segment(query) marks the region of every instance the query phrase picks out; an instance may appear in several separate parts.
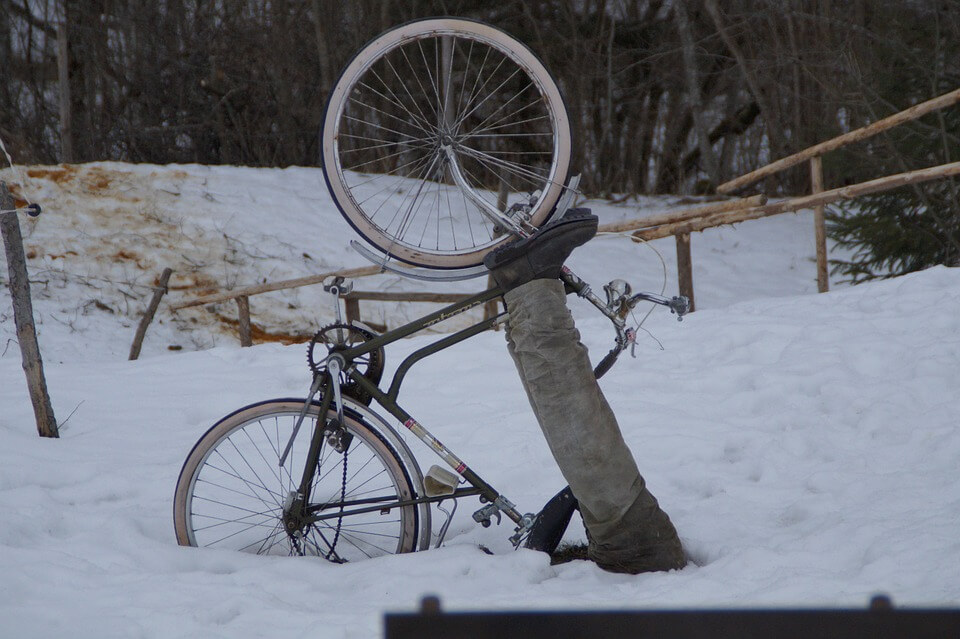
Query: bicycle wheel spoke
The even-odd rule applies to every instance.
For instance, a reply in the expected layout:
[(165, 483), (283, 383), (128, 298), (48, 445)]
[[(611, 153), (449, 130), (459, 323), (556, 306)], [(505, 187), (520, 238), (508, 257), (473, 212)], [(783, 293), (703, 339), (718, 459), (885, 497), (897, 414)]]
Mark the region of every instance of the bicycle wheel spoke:
[[(354, 186), (357, 187), (364, 186), (392, 175), (396, 172), (413, 164), (418, 165), (410, 170), (415, 171), (423, 167), (428, 160), (429, 156), (425, 156), (411, 161), (404, 165), (398, 167), (392, 171), (382, 174), (377, 175)], [(363, 204), (371, 198), (390, 188), (390, 184), (391, 180), (387, 180), (388, 185), (365, 199), (359, 200), (359, 204)], [(398, 176), (397, 179), (393, 180), (394, 192), (397, 192), (397, 189), (402, 188), (399, 184), (405, 178), (402, 176)]]
[(486, 166), (494, 166), (506, 170), (512, 174), (524, 179), (531, 184), (538, 185), (542, 185), (547, 182), (546, 177), (539, 174), (524, 165), (499, 158), (473, 148), (466, 146), (460, 146), (458, 150), (475, 159)]
[(429, 118), (425, 115), (420, 107), (419, 103), (410, 91), (407, 83), (398, 72), (388, 56), (383, 59), (384, 62), (390, 69), (410, 100), (417, 109), (420, 117), (426, 127), (431, 128), (435, 126), (430, 123)]
[(236, 471), (226, 459), (222, 455), (218, 450), (217, 455), (230, 467), (230, 472), (224, 469), (211, 463), (209, 467), (213, 470), (219, 471), (225, 475), (238, 480), (250, 490), (249, 496), (260, 501), (266, 506), (270, 507), (271, 505), (267, 500), (262, 497), (258, 491), (253, 489), (258, 488), (267, 493), (275, 501), (274, 506), (278, 504), (276, 497), (265, 485), (253, 483)]
[[(256, 483), (246, 479), (242, 478), (245, 483), (251, 486), (259, 486), (266, 490), (274, 500), (277, 506), (281, 505), (280, 501), (275, 493), (267, 488), (266, 484), (260, 477), (258, 472), (236, 445), (232, 438), (228, 438), (228, 441), (240, 458), (252, 473), (254, 478), (256, 479)], [(236, 472), (230, 462), (224, 458), (228, 466)]]
[[(249, 513), (248, 515), (238, 518), (228, 519), (207, 514), (193, 513), (197, 516), (207, 519), (218, 521), (218, 523), (196, 528), (200, 530), (212, 528), (226, 524), (235, 523), (240, 523), (249, 524), (247, 520), (253, 517), (262, 517), (264, 521), (268, 521), (274, 515), (274, 511), (268, 511), (258, 512), (236, 507), (236, 506), (219, 501), (197, 497), (198, 501), (203, 501), (220, 505)], [(250, 525), (262, 525), (262, 522), (250, 524)]]
[[(489, 114), (471, 131), (487, 126), (488, 121), (508, 106), (515, 100), (521, 96), (525, 90), (533, 85), (529, 82), (526, 87), (515, 93)], [(540, 102), (539, 96), (535, 101), (522, 107), (518, 110), (512, 113), (503, 116), (495, 122), (501, 122)], [(467, 134), (469, 138), (469, 131)]]
[(475, 104), (471, 110), (463, 114), (454, 125), (453, 130), (457, 131), (464, 120), (475, 112), (490, 99), (508, 82), (514, 78), (521, 70), (517, 68), (492, 91), (482, 100)]
[(502, 119), (481, 128), (479, 125), (466, 134), (462, 134), (461, 141), (477, 137), (485, 137), (497, 139), (508, 138), (554, 137), (552, 132), (529, 132), (507, 133), (504, 132), (492, 133), (489, 132), (507, 128), (523, 128), (518, 125), (549, 121), (549, 115), (539, 115), (521, 120), (518, 120), (502, 123), (507, 119), (519, 114), (520, 110), (506, 116)]
[(428, 121), (421, 119), (400, 101), (385, 82), (377, 75), (375, 70), (370, 70), (374, 75), (384, 86), (391, 94), (391, 98), (364, 82), (358, 83), (358, 86), (369, 89), (372, 93), (397, 106), (402, 110), (406, 117), (401, 117), (359, 101), (355, 98), (351, 98), (351, 101), (358, 103), (399, 122), (416, 128), (428, 135), (432, 135), (436, 133), (436, 129), (430, 125)]
[[(279, 519), (274, 526), (272, 533), (263, 539), (259, 544), (252, 542), (238, 549), (242, 552), (246, 551), (255, 545), (259, 546), (255, 553), (259, 555), (268, 554), (275, 547), (279, 540), (284, 538), (285, 534), (282, 529), (282, 523)], [(266, 545), (269, 540), (270, 545)]]

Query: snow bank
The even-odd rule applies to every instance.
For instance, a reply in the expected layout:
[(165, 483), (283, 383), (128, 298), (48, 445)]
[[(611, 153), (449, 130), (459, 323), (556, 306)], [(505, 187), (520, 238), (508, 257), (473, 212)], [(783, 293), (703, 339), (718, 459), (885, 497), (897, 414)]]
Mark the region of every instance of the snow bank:
[[(313, 170), (104, 166), (127, 174), (125, 185), (145, 180), (172, 224), (148, 229), (142, 212), (114, 226), (51, 206), (27, 237), (40, 255), (31, 261), (31, 279), (51, 280), (34, 288), (51, 397), (62, 426), (60, 441), (37, 438), (9, 315), (9, 297), (0, 298), (0, 510), (0, 636), (50, 637), (275, 636), (286, 632), (336, 638), (376, 636), (385, 611), (412, 610), (425, 593), (439, 594), (446, 610), (794, 606), (863, 606), (874, 592), (887, 592), (899, 606), (959, 604), (960, 520), (958, 363), (960, 359), (960, 269), (937, 268), (896, 279), (815, 296), (812, 237), (802, 216), (784, 216), (693, 237), (699, 311), (680, 323), (661, 310), (650, 316), (635, 359), (624, 357), (602, 383), (650, 487), (676, 523), (692, 563), (680, 572), (631, 576), (607, 574), (585, 561), (552, 567), (541, 553), (510, 550), (508, 525), (482, 529), (469, 518), (476, 502), (464, 500), (442, 549), (339, 566), (316, 560), (259, 557), (176, 546), (172, 528), (172, 495), (180, 465), (196, 439), (219, 417), (244, 404), (272, 397), (303, 395), (309, 382), (303, 346), (271, 343), (240, 350), (230, 336), (203, 323), (169, 319), (151, 329), (141, 361), (124, 361), (140, 294), (127, 313), (112, 291), (73, 279), (74, 274), (142, 283), (181, 254), (241, 283), (301, 275), (321, 264), (361, 265)], [(421, 362), (411, 371), (400, 398), (405, 407), (523, 510), (535, 510), (562, 485), (498, 333), (488, 333)], [(570, 265), (597, 284), (620, 276), (659, 292), (663, 278), (657, 256), (620, 238), (602, 237), (576, 253)], [(595, 359), (607, 351), (612, 333), (602, 320), (578, 303), (574, 314)], [(212, 245), (227, 235), (266, 257), (239, 259), (232, 271)], [(293, 326), (326, 319), (304, 296), (283, 320)], [(402, 341), (387, 350), (388, 374), (405, 355), (430, 341), (427, 336)], [(633, 216), (635, 209), (596, 204), (606, 221)], [(119, 245), (137, 252), (142, 267), (108, 258)], [(656, 244), (668, 263), (668, 293), (673, 293), (670, 242)], [(166, 250), (134, 238), (168, 236)], [(410, 442), (425, 467), (434, 462), (421, 444)], [(195, 352), (170, 353), (170, 343), (194, 344)], [(113, 313), (83, 304), (87, 296), (112, 307)], [(582, 525), (574, 524), (567, 540), (583, 540)]]

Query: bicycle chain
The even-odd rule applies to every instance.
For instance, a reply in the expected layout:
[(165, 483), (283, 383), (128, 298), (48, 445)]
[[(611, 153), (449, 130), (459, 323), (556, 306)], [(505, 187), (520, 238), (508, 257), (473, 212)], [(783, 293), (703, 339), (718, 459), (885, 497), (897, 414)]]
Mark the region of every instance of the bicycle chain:
[(343, 471), (341, 487), (340, 510), (334, 537), (332, 542), (329, 546), (329, 551), (325, 557), (328, 561), (332, 561), (331, 557), (335, 552), (335, 548), (340, 536), (343, 518), (345, 493), (346, 489), (347, 475), (348, 449), (343, 452)]

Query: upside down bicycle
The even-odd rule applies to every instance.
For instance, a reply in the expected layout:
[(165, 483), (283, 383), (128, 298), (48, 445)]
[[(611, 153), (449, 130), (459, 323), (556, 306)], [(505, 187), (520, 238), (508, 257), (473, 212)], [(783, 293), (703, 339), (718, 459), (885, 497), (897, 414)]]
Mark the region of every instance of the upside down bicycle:
[[(384, 269), (419, 279), (452, 280), (487, 275), (482, 256), (508, 241), (531, 234), (571, 206), (577, 178), (568, 179), (571, 138), (567, 116), (558, 87), (537, 57), (522, 43), (487, 24), (454, 18), (438, 18), (405, 24), (375, 38), (355, 55), (334, 87), (326, 111), (322, 136), (324, 175), (335, 203), (353, 228), (379, 252), (354, 246)], [(181, 545), (226, 548), (262, 554), (315, 555), (336, 562), (428, 549), (433, 535), (432, 505), (477, 496), (482, 504), (472, 518), (485, 527), (504, 514), (516, 524), (511, 542), (518, 547), (536, 526), (539, 514), (525, 513), (443, 444), (397, 402), (406, 372), (422, 359), (507, 321), (504, 312), (444, 337), (409, 355), (383, 389), (385, 346), (503, 296), (503, 290), (494, 287), (380, 335), (357, 322), (338, 321), (319, 330), (307, 348), (312, 381), (306, 398), (272, 399), (244, 407), (219, 420), (196, 443), (182, 467), (174, 498), (174, 525)], [(666, 306), (680, 317), (687, 311), (687, 299), (632, 292), (628, 284), (618, 279), (604, 286), (605, 300), (566, 267), (560, 277), (570, 291), (587, 300), (611, 321), (616, 333), (614, 348), (596, 365), (595, 376), (602, 376), (636, 337), (625, 319), (632, 307), (643, 300)], [(442, 460), (424, 475), (408, 445), (391, 422), (370, 408), (374, 401)], [(351, 285), (338, 277), (324, 287), (335, 296), (347, 294)], [(435, 546), (443, 543), (452, 509), (436, 536)]]

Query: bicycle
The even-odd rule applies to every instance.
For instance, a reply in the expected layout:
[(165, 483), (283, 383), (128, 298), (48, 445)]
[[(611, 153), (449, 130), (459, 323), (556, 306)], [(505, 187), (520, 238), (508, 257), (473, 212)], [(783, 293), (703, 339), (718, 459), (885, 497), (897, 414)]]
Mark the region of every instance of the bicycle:
[[(382, 255), (354, 246), (387, 270), (422, 279), (455, 280), (487, 274), (482, 257), (505, 242), (528, 235), (571, 206), (576, 179), (567, 180), (571, 134), (559, 90), (542, 63), (522, 43), (486, 24), (461, 19), (437, 18), (404, 24), (372, 40), (347, 65), (328, 102), (323, 134), (324, 176), (341, 213)], [(386, 390), (381, 388), (385, 346), (501, 297), (504, 291), (494, 287), (380, 335), (359, 323), (344, 324), (337, 305), (337, 321), (317, 332), (307, 349), (312, 381), (307, 397), (268, 400), (241, 408), (217, 422), (196, 443), (182, 467), (174, 498), (174, 524), (180, 545), (222, 547), (262, 554), (317, 555), (335, 563), (431, 548), (433, 504), (453, 500), (434, 545), (442, 544), (459, 499), (477, 496), (482, 503), (472, 518), (485, 527), (505, 515), (517, 525), (510, 539), (515, 547), (526, 541), (541, 519), (539, 514), (523, 513), (399, 405), (398, 396), (406, 373), (420, 360), (507, 321), (504, 311), (444, 337), (409, 355), (399, 366)], [(615, 326), (615, 345), (594, 369), (600, 378), (636, 337), (625, 318), (634, 305), (644, 300), (668, 307), (681, 318), (688, 308), (686, 298), (636, 293), (621, 279), (606, 284), (602, 301), (585, 282), (565, 267), (561, 277), (568, 290), (591, 302)], [(400, 433), (370, 406), (374, 401), (441, 458), (447, 468), (433, 465), (425, 475)], [(335, 297), (350, 293), (351, 285), (338, 277), (324, 286)]]

